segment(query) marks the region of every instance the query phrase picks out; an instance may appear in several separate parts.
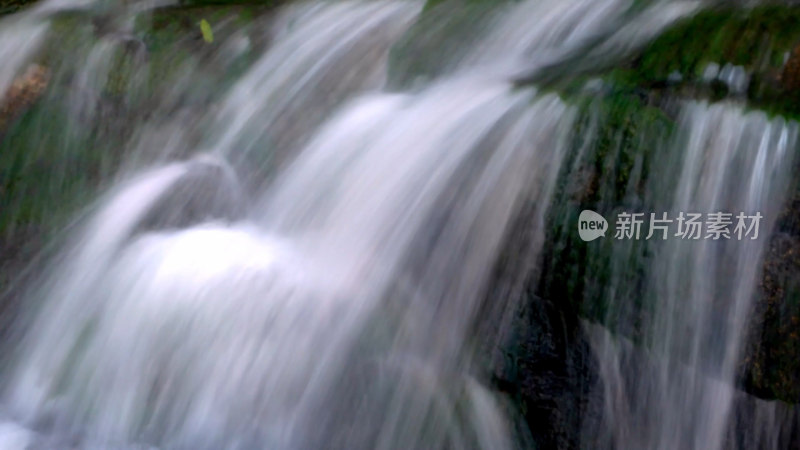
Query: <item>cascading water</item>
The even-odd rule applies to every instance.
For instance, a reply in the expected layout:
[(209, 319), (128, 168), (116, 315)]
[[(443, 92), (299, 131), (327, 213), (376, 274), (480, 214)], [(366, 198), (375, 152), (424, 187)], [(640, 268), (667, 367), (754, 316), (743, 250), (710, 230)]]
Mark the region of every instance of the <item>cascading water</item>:
[[(603, 381), (605, 422), (592, 432), (596, 440), (611, 448), (730, 448), (736, 444), (730, 438), (734, 401), (738, 394), (734, 386), (762, 258), (768, 239), (722, 241), (674, 239), (655, 245), (653, 260), (647, 270), (647, 296), (652, 304), (642, 327), (647, 356), (634, 357), (624, 344), (617, 343), (604, 331), (592, 325), (592, 341), (598, 353)], [(797, 125), (780, 119), (768, 120), (763, 113), (744, 113), (737, 106), (690, 103), (683, 106), (680, 135), (675, 145), (680, 151), (670, 153), (673, 161), (662, 166), (668, 169), (651, 176), (654, 180), (672, 186), (660, 192), (670, 217), (676, 218), (681, 213), (732, 211), (763, 215), (759, 233), (769, 233), (783, 204), (788, 185), (792, 156), (797, 140)], [(624, 298), (616, 298), (615, 312), (629, 308)], [(783, 448), (776, 444), (772, 447), (761, 441), (758, 448)], [(611, 276), (610, 287), (619, 282)]]
[(335, 106), (354, 93), (377, 90), (385, 82), (386, 56), (392, 44), (419, 12), (420, 5), (400, 2), (344, 3), (316, 7), (290, 20), (298, 26), (277, 42), (234, 87), (223, 103), (220, 114), (215, 120), (225, 124), (209, 147), (227, 154), (239, 152), (262, 151), (266, 144), (273, 152), (280, 153), (313, 130)]
[[(27, 423), (48, 423), (49, 435), (80, 435), (107, 445), (136, 441), (181, 448), (319, 448), (510, 447), (512, 443), (502, 406), (473, 379), (468, 334), (505, 232), (521, 201), (530, 197), (544, 206), (565, 148), (570, 109), (553, 97), (534, 99), (531, 92), (512, 93), (507, 82), (468, 77), (439, 84), (414, 95), (384, 94), (360, 99), (335, 115), (244, 216), (215, 220), (210, 198), (201, 225), (175, 230), (174, 224), (147, 226), (147, 218), (178, 214), (163, 198), (208, 163), (174, 164), (132, 179), (110, 195), (66, 258), (71, 261), (40, 292), (45, 302), (10, 386), (10, 408)], [(375, 27), (407, 23), (415, 6), (398, 3), (326, 5), (308, 19), (308, 26), (286, 34), (230, 93), (219, 117), (235, 117), (212, 144), (223, 156), (261, 120), (278, 125), (258, 101), (248, 103), (258, 91), (265, 105), (278, 101), (300, 109), (307, 82), (319, 87), (322, 78), (284, 86), (300, 76), (342, 79), (333, 73), (344, 56), (360, 59), (359, 46), (370, 52), (386, 53), (386, 44), (375, 41)], [(221, 188), (213, 178), (195, 186), (203, 199)], [(304, 38), (329, 26), (331, 36), (307, 42)], [(380, 66), (360, 72), (369, 80)], [(308, 56), (296, 53), (300, 43), (308, 48)], [(296, 65), (278, 65), (291, 56)]]
[[(131, 122), (118, 137), (126, 157), (120, 174), (27, 297), (35, 314), (5, 376), (0, 448), (55, 447), (230, 449), (269, 448), (514, 448), (531, 444), (511, 405), (489, 387), (484, 350), (503, 335), (519, 306), (511, 295), (486, 301), (513, 227), (523, 220), (531, 230), (525, 261), (537, 261), (545, 238), (545, 221), (569, 153), (578, 110), (556, 95), (514, 85), (587, 53), (592, 61), (625, 55), (673, 21), (698, 9), (696, 2), (656, 2), (651, 8), (635, 9), (634, 2), (570, 0), (505, 5), (482, 42), (453, 65), (449, 74), (408, 92), (387, 92), (390, 50), (424, 10), (420, 2), (388, 1), (312, 3), (284, 7), (264, 27), (265, 50), (234, 80), (203, 72), (202, 81), (220, 92), (197, 92), (202, 63), (183, 61), (171, 84), (146, 101), (147, 113), (129, 112)], [(630, 448), (724, 448), (734, 392), (733, 383), (763, 241), (687, 246), (678, 241), (659, 247), (662, 259), (651, 267), (648, 289), (655, 311), (644, 341), (655, 369), (636, 366), (627, 374), (620, 342), (599, 325), (587, 325), (601, 370), (604, 407), (601, 429), (585, 429), (585, 445)], [(734, 108), (691, 103), (683, 107), (682, 131), (664, 163), (681, 181), (666, 196), (670, 211), (727, 207), (765, 214), (762, 232), (767, 233), (782, 202), (796, 125)], [(147, 86), (157, 62), (130, 30), (154, 5), (142, 2), (112, 10), (121, 15), (97, 43), (82, 47), (82, 68), (63, 80), (74, 95), (64, 100), (80, 124), (106, 121), (93, 92), (106, 83), (118, 60), (132, 57), (144, 68), (132, 70), (128, 85)], [(24, 32), (0, 21), (0, 33), (27, 42), (0, 71), (0, 91), (34, 57), (52, 12), (81, 6), (50, 3), (25, 15)], [(220, 51), (207, 51), (204, 59), (224, 66), (246, 58), (257, 48), (252, 35), (236, 29), (218, 40)], [(130, 109), (141, 106), (131, 94), (121, 103)], [(653, 379), (634, 381), (647, 370), (655, 370)], [(516, 269), (522, 279), (533, 269), (527, 265)], [(707, 267), (729, 272), (701, 276)]]

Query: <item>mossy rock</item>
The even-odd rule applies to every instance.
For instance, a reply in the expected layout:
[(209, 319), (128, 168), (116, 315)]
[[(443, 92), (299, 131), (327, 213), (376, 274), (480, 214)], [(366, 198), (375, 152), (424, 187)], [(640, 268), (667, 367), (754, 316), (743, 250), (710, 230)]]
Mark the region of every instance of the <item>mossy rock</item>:
[[(221, 40), (234, 33), (245, 31), (254, 16), (264, 10), (259, 7), (237, 7), (165, 9), (153, 11), (150, 21), (137, 23), (129, 41), (119, 40), (113, 29), (106, 31), (90, 13), (75, 11), (57, 15), (54, 19), (44, 46), (34, 58), (34, 67), (46, 68), (50, 83), (39, 83), (38, 72), (22, 80), (33, 80), (12, 89), (12, 104), (21, 106), (13, 122), (6, 120), (5, 133), (0, 142), (0, 169), (4, 174), (4, 194), (11, 204), (5, 206), (0, 225), (0, 237), (10, 238), (16, 225), (24, 223), (40, 223), (53, 213), (52, 204), (62, 205), (72, 212), (77, 202), (66, 199), (81, 192), (90, 192), (108, 172), (104, 167), (107, 159), (122, 159), (114, 150), (122, 147), (138, 115), (147, 113), (148, 99), (163, 94), (177, 82), (180, 75), (178, 68), (190, 65), (198, 69), (191, 74), (196, 79), (215, 76), (214, 86), (224, 85), (225, 80), (236, 78), (247, 66), (248, 60), (228, 71), (203, 71), (204, 59), (215, 52), (202, 39), (199, 24), (202, 17), (213, 23), (225, 22), (229, 26), (218, 29)], [(91, 94), (112, 107), (115, 127), (107, 116), (96, 123), (80, 123), (69, 109), (70, 95), (74, 94), (72, 86), (80, 68), (78, 63), (102, 38), (117, 44), (111, 60), (108, 77)], [(145, 92), (130, 92), (135, 78), (147, 77)], [(201, 97), (210, 102), (221, 94), (219, 89), (208, 89)], [(49, 170), (63, 178), (60, 182), (30, 170)], [(37, 89), (35, 94), (42, 99), (33, 106), (31, 88), (42, 85), (46, 90)], [(255, 59), (254, 52), (245, 52), (244, 58)], [(141, 39), (141, 44), (129, 45), (130, 40)], [(42, 180), (55, 183), (52, 187), (44, 185)], [(75, 190), (58, 183), (74, 184)], [(10, 118), (10, 106), (7, 113), (0, 118)], [(82, 205), (86, 196), (79, 195)]]
[[(212, 102), (224, 93), (226, 88), (219, 89), (220, 85), (227, 87), (256, 60), (262, 45), (256, 37), (250, 38), (254, 31), (254, 23), (263, 15), (268, 13), (270, 9), (257, 5), (234, 6), (165, 8), (154, 11), (152, 16), (138, 21), (135, 30), (147, 49), (148, 77), (145, 95), (161, 98), (178, 83), (185, 82), (185, 76), (190, 73), (193, 81), (187, 87), (195, 102)], [(251, 42), (250, 46), (236, 57), (236, 61), (228, 65), (228, 70), (219, 70), (214, 58), (219, 56), (219, 47), (235, 34), (245, 35)], [(214, 35), (214, 41), (209, 43), (204, 40), (200, 24), (204, 20), (209, 23)], [(205, 88), (210, 84), (216, 83), (216, 89)]]
[[(580, 113), (573, 135), (572, 150), (564, 163), (548, 220), (548, 229), (542, 265), (542, 276), (537, 292), (540, 297), (571, 304), (585, 318), (606, 323), (610, 328), (623, 333), (633, 339), (637, 339), (639, 318), (629, 317), (621, 319), (619, 323), (608, 323), (606, 318), (618, 316), (614, 298), (644, 299), (644, 277), (651, 250), (645, 240), (617, 242), (613, 239), (613, 228), (608, 233), (608, 238), (590, 242), (583, 242), (574, 230), (580, 211), (589, 208), (605, 216), (613, 227), (613, 219), (619, 211), (640, 212), (655, 210), (659, 199), (652, 196), (654, 182), (649, 175), (665, 152), (653, 142), (669, 143), (675, 128), (674, 120), (658, 108), (648, 105), (646, 99), (633, 95), (613, 92), (606, 96), (583, 98)], [(616, 287), (630, 291), (612, 293), (606, 288), (611, 277), (620, 281)], [(639, 304), (640, 314), (646, 314), (647, 305)]]
[[(9, 330), (17, 313), (19, 293), (11, 289), (34, 261), (55, 242), (61, 242), (66, 231), (118, 171), (122, 162), (129, 159), (130, 139), (145, 119), (154, 124), (175, 112), (171, 107), (185, 105), (203, 112), (225, 93), (225, 89), (260, 55), (264, 44), (256, 40), (233, 61), (226, 61), (227, 70), (220, 70), (213, 57), (224, 52), (217, 51), (233, 33), (250, 34), (254, 23), (267, 9), (262, 6), (238, 6), (163, 8), (138, 17), (132, 32), (121, 27), (102, 11), (65, 11), (54, 16), (43, 46), (32, 58), (32, 64), (47, 68), (50, 80), (40, 93), (39, 83), (22, 83), (12, 96), (11, 108), (0, 105), (0, 109), (14, 113), (0, 113), (3, 131), (0, 140), (0, 193), (4, 201), (0, 223), (0, 337)], [(107, 72), (87, 85), (89, 93), (75, 87), (89, 56), (103, 44), (111, 49)], [(208, 19), (218, 38), (212, 45), (203, 41), (199, 25), (200, 19)], [(87, 117), (76, 113), (75, 97), (84, 95), (94, 112)], [(173, 103), (161, 101), (182, 81), (188, 85), (184, 95)]]
[[(788, 89), (786, 84), (781, 82), (786, 57), (800, 42), (800, 7), (776, 5), (764, 5), (749, 9), (728, 6), (712, 8), (676, 23), (649, 44), (631, 60), (605, 75), (610, 82), (623, 86), (635, 86), (641, 89), (666, 90), (684, 95), (716, 101), (729, 96), (728, 87), (718, 82), (703, 80), (703, 73), (710, 64), (738, 66), (742, 68), (749, 78), (747, 90), (741, 94), (752, 108), (761, 109), (771, 115), (782, 115), (789, 118), (800, 119), (800, 91)], [(680, 74), (680, 80), (671, 79), (672, 74)]]
[[(560, 92), (565, 100), (580, 104), (583, 112), (574, 132), (573, 155), (583, 146), (589, 153), (581, 164), (568, 157), (550, 216), (543, 263), (543, 275), (536, 291), (539, 296), (579, 308), (581, 317), (606, 324), (611, 331), (639, 342), (641, 322), (649, 315), (643, 276), (653, 249), (639, 242), (609, 244), (607, 239), (587, 243), (580, 240), (573, 229), (581, 209), (593, 209), (610, 219), (618, 211), (664, 211), (665, 199), (654, 198), (652, 193), (666, 191), (647, 184), (649, 176), (648, 171), (667, 167), (658, 163), (660, 153), (678, 150), (647, 148), (647, 144), (637, 144), (637, 136), (650, 142), (669, 142), (675, 128), (664, 99), (687, 98), (719, 101), (735, 95), (724, 82), (701, 80), (708, 63), (741, 65), (751, 78), (749, 88), (739, 98), (747, 107), (796, 120), (800, 118), (800, 99), (795, 81), (800, 79), (800, 49), (800, 27), (800, 8), (771, 5), (747, 10), (730, 8), (712, 9), (676, 23), (628, 61), (611, 70), (568, 77), (546, 88)], [(754, 316), (760, 318), (751, 324), (749, 346), (741, 368), (743, 389), (759, 397), (800, 403), (800, 212), (800, 193), (789, 204), (767, 251)], [(603, 85), (601, 98), (585, 98), (585, 84), (593, 77), (599, 77)], [(634, 307), (616, 308), (614, 297), (636, 300)], [(682, 73), (682, 80), (670, 80), (670, 73)], [(612, 297), (608, 291), (607, 283), (616, 281)], [(620, 310), (633, 311), (628, 317), (620, 317)]]
[(712, 63), (740, 65), (751, 71), (759, 71), (782, 68), (784, 54), (792, 49), (800, 40), (800, 30), (797, 26), (800, 21), (800, 8), (770, 5), (757, 7), (750, 10), (734, 8), (719, 8), (702, 11), (690, 18), (680, 21), (663, 33), (643, 50), (634, 67), (644, 81), (665, 81), (670, 73), (676, 71), (687, 77), (695, 77), (702, 74), (706, 64)]

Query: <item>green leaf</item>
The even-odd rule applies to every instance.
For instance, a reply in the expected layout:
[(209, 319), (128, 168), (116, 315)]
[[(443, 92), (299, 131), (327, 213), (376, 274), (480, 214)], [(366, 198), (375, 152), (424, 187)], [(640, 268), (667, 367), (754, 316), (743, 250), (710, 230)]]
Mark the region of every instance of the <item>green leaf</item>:
[(203, 19), (200, 23), (201, 33), (202, 31), (203, 39), (208, 43), (212, 43), (214, 38), (213, 33), (211, 26), (207, 20)]

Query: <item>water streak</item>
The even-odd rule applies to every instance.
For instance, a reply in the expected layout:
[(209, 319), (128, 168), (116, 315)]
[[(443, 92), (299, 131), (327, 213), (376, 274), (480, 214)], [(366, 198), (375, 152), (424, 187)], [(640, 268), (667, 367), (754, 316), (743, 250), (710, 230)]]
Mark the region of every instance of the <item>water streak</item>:
[[(770, 120), (762, 113), (743, 113), (738, 106), (689, 103), (684, 106), (681, 121), (682, 132), (674, 144), (679, 150), (664, 167), (678, 168), (676, 172), (665, 170), (653, 176), (666, 181), (675, 176), (667, 195), (670, 200), (669, 217), (676, 218), (680, 212), (731, 212), (735, 216), (740, 212), (762, 215), (759, 239), (686, 241), (676, 237), (655, 246), (653, 261), (648, 267), (647, 312), (642, 328), (643, 341), (650, 354), (626, 362), (624, 352), (607, 336), (595, 331), (593, 340), (602, 369), (607, 426), (611, 430), (607, 445), (614, 448), (681, 448), (714, 449), (731, 447), (736, 441), (728, 441), (735, 398), (740, 395), (734, 385), (760, 272), (760, 264), (771, 231), (785, 198), (791, 164), (791, 151), (797, 142), (797, 125), (778, 118)], [(613, 299), (623, 317), (632, 305), (627, 298)], [(592, 430), (599, 435), (608, 434), (600, 430)]]

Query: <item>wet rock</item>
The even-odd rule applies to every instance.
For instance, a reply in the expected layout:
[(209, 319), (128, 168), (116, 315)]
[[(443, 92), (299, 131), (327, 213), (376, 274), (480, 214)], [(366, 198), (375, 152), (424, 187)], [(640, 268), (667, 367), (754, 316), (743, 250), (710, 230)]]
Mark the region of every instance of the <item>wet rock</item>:
[[(800, 18), (800, 7), (772, 4), (759, 5), (749, 9), (730, 4), (720, 4), (677, 22), (662, 33), (627, 62), (606, 74), (606, 80), (620, 88), (631, 87), (672, 95), (720, 101), (731, 97), (747, 101), (749, 105), (771, 114), (794, 118), (800, 117), (800, 50), (800, 29), (795, 25)], [(674, 75), (679, 73), (683, 76), (679, 83)]]
[(24, 7), (24, 6), (35, 2), (35, 0), (0, 0), (0, 15), (13, 13)]
[(48, 85), (50, 77), (50, 73), (47, 68), (37, 64), (33, 64), (19, 77), (14, 81), (6, 93), (0, 97), (0, 134), (13, 121), (33, 105), (44, 93)]
[(751, 324), (749, 344), (743, 365), (744, 385), (748, 391), (763, 398), (775, 398), (792, 403), (800, 403), (800, 190), (788, 204), (772, 237), (764, 259), (761, 283), (753, 317), (758, 318)]
[(782, 87), (788, 91), (793, 92), (800, 92), (800, 45), (797, 45), (788, 56), (781, 75), (780, 79)]
[(554, 302), (530, 295), (525, 306), (515, 319), (511, 336), (505, 343), (502, 360), (495, 364), (494, 373), (495, 384), (514, 399), (524, 416), (531, 436), (537, 448), (581, 448), (581, 430), (590, 414), (590, 392), (597, 382), (596, 362), (577, 315)]
[(207, 222), (231, 222), (244, 217), (244, 195), (231, 168), (223, 161), (210, 156), (203, 156), (194, 159), (190, 164), (186, 173), (160, 201), (156, 203), (138, 226), (138, 232), (163, 229), (180, 229)]

